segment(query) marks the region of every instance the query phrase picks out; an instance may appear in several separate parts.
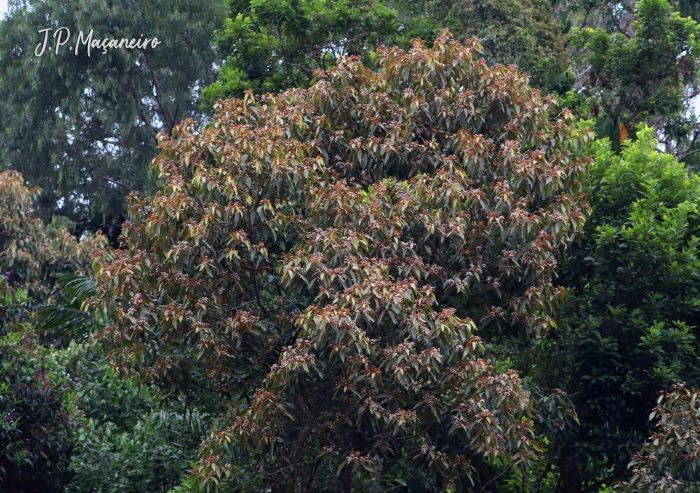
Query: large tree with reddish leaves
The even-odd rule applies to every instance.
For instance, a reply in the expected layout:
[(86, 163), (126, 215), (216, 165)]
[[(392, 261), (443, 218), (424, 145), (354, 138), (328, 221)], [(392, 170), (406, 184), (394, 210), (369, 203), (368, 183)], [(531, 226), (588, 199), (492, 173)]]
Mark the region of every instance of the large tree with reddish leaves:
[(202, 489), (225, 483), (235, 491), (461, 491), (474, 484), (494, 488), (498, 474), (532, 456), (530, 402), (515, 371), (499, 370), (485, 357), (475, 322), (523, 335), (545, 332), (552, 323), (547, 314), (563, 294), (551, 284), (558, 258), (579, 232), (589, 209), (579, 192), (588, 167), (579, 150), (589, 135), (575, 130), (570, 113), (552, 116), (553, 99), (541, 97), (514, 67), (490, 66), (476, 57), (476, 41), (463, 45), (440, 36), (431, 49), (416, 41), (408, 54), (398, 49), (381, 49), (379, 72), (368, 71), (355, 58), (344, 59), (307, 90), (220, 102), (211, 123), (201, 130), (188, 120), (162, 141), (156, 165), (166, 187), (152, 199), (133, 198), (121, 249), (98, 273), (98, 294), (92, 304), (112, 313), (112, 323), (99, 334), (120, 370), (156, 379), (167, 388), (190, 393), (196, 385), (210, 385), (230, 399), (230, 410), (201, 449), (201, 459), (191, 483)]

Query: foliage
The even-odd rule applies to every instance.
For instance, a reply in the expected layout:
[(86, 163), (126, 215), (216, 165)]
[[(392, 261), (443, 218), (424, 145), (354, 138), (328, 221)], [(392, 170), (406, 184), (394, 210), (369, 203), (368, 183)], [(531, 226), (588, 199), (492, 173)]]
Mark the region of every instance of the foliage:
[[(75, 426), (77, 417), (74, 403), (66, 396), (71, 385), (56, 353), (39, 345), (36, 335), (27, 324), (12, 323), (12, 328), (0, 334), (0, 428), (0, 489), (10, 492), (29, 493), (38, 491), (61, 492), (69, 479), (67, 470), (71, 447), (70, 438), (71, 428)], [(0, 293), (5, 293), (6, 287), (0, 283)]]
[(217, 43), (225, 59), (216, 82), (202, 91), (203, 104), (211, 109), (218, 98), (242, 97), (247, 89), (258, 93), (275, 92), (294, 87), (308, 87), (315, 70), (330, 68), (339, 56), (352, 54), (361, 55), (368, 61), (368, 55), (397, 31), (397, 13), (388, 7), (385, 1), (317, 0), (234, 0), (229, 2), (230, 16), (225, 22), (224, 28), (217, 35)]
[(85, 271), (89, 266), (91, 253), (102, 248), (102, 239), (98, 237), (89, 238), (79, 244), (58, 221), (46, 226), (33, 215), (32, 200), (37, 192), (25, 186), (19, 172), (7, 171), (0, 174), (0, 267), (4, 274), (0, 281), (0, 416), (0, 489), (13, 492), (62, 491), (70, 479), (68, 468), (72, 448), (71, 433), (79, 418), (72, 395), (72, 383), (67, 376), (60, 354), (41, 345), (32, 324), (36, 302), (48, 302), (59, 294), (51, 275), (60, 270)]
[(11, 323), (13, 328), (0, 337), (0, 412), (3, 419), (0, 425), (0, 490), (16, 492), (54, 491), (159, 492), (179, 484), (181, 477), (191, 469), (198, 447), (211, 423), (207, 415), (184, 402), (163, 401), (151, 389), (123, 379), (87, 346), (72, 345), (64, 352), (58, 352), (41, 346), (28, 324)]
[(676, 381), (696, 382), (699, 357), (696, 326), (700, 301), (700, 260), (697, 255), (700, 235), (700, 177), (690, 173), (671, 156), (657, 151), (651, 128), (638, 131), (638, 140), (623, 147), (621, 155), (614, 155), (606, 141), (597, 143), (589, 188), (593, 214), (586, 226), (583, 242), (565, 264), (559, 281), (570, 290), (570, 301), (561, 315), (560, 329), (551, 333), (553, 344), (546, 357), (558, 366), (559, 384), (570, 396), (580, 421), (557, 445), (553, 459), (562, 472), (565, 491), (579, 491), (585, 486), (624, 477), (630, 454), (639, 448), (648, 434), (644, 410), (652, 407), (654, 398), (649, 389), (668, 389)]
[(566, 25), (554, 16), (548, 0), (490, 0), (480, 1), (446, 0), (433, 0), (427, 2), (425, 15), (437, 26), (449, 28), (458, 39), (478, 37), (484, 49), (484, 54), (490, 63), (516, 64), (522, 72), (527, 72), (531, 77), (531, 82), (534, 86), (547, 90), (564, 92), (572, 83), (568, 69), (571, 62), (566, 45)]
[(700, 451), (700, 410), (698, 410), (698, 392), (694, 389), (689, 389), (682, 383), (673, 386), (673, 392), (662, 391), (658, 401), (658, 405), (650, 415), (650, 419), (657, 419), (657, 432), (650, 437), (640, 453), (636, 454), (630, 465), (633, 469), (633, 478), (628, 482), (620, 485), (623, 492), (656, 491), (676, 492), (687, 491), (698, 479), (698, 455)]
[[(699, 491), (696, 469), (698, 375), (700, 178), (685, 168), (698, 166), (698, 122), (692, 111), (697, 89), (697, 2), (656, 0), (467, 1), (459, 0), (228, 0), (228, 20), (223, 1), (49, 2), (15, 1), (0, 28), (0, 104), (5, 118), (0, 135), (3, 165), (24, 170), (32, 189), (17, 172), (0, 172), (0, 363), (5, 384), (0, 403), (22, 418), (2, 423), (3, 477), (10, 491), (25, 474), (34, 490), (119, 491), (373, 492), (388, 491), (610, 492), (613, 482), (624, 491)], [(62, 25), (116, 37), (143, 32), (163, 40), (162, 49), (74, 55), (71, 51), (31, 58), (39, 28)], [(102, 237), (73, 238), (122, 211), (124, 191), (135, 190), (120, 246), (115, 222), (110, 253)], [(587, 150), (595, 164), (580, 155), (591, 135), (563, 106), (592, 121), (600, 140)], [(645, 418), (660, 388), (655, 432)], [(147, 177), (159, 130), (161, 154)], [(35, 332), (62, 352), (40, 347)], [(527, 83), (564, 98), (543, 97)], [(34, 412), (43, 398), (52, 412)], [(210, 42), (214, 39), (224, 63), (219, 64)], [(54, 376), (40, 377), (44, 360)], [(90, 261), (103, 262), (95, 276)]]
[(98, 491), (106, 493), (151, 492), (166, 491), (180, 483), (181, 477), (189, 472), (194, 462), (198, 447), (211, 425), (211, 419), (196, 408), (180, 400), (165, 400), (157, 395), (154, 388), (121, 378), (113, 368), (105, 364), (104, 355), (89, 346), (72, 345), (69, 349), (71, 361), (70, 371), (77, 376), (76, 393), (84, 417), (72, 435), (75, 445), (71, 458), (70, 469), (74, 474), (68, 491)]
[[(130, 190), (146, 191), (148, 184), (148, 167), (156, 152), (156, 134), (161, 130), (167, 133), (184, 118), (197, 115), (197, 89), (211, 82), (216, 58), (211, 45), (213, 32), (220, 24), (225, 8), (224, 0), (160, 0), (95, 2), (86, 0), (15, 0), (9, 2), (8, 16), (0, 23), (0, 110), (3, 116), (0, 132), (1, 167), (20, 170), (28, 182), (44, 189), (37, 206), (45, 222), (58, 213), (78, 222), (78, 229), (97, 230), (105, 215), (116, 219), (124, 209), (124, 194)], [(87, 37), (92, 29), (94, 39), (156, 37), (162, 43), (154, 48), (134, 49), (87, 50), (85, 46), (75, 49), (80, 31)], [(72, 41), (54, 52), (54, 31), (49, 33), (49, 44), (43, 56), (36, 56), (35, 47), (43, 42), (44, 35), (39, 29), (69, 27)]]
[[(121, 379), (104, 361), (104, 355), (95, 355), (82, 346), (70, 345), (65, 353), (41, 346), (31, 324), (38, 327), (43, 339), (55, 344), (67, 345), (70, 340), (84, 338), (101, 321), (98, 313), (92, 314), (82, 311), (82, 302), (94, 293), (95, 285), (90, 262), (95, 253), (105, 262), (110, 258), (102, 236), (88, 237), (79, 243), (64, 226), (65, 220), (55, 220), (47, 226), (34, 216), (32, 205), (37, 192), (26, 187), (19, 172), (9, 171), (0, 174), (1, 266), (7, 270), (0, 285), (0, 408), (3, 419), (0, 430), (0, 490), (5, 491), (75, 491), (162, 491), (179, 483), (181, 476), (189, 471), (209, 420), (190, 403), (164, 403), (155, 397), (153, 390)], [(115, 471), (118, 477), (106, 475), (104, 471)], [(27, 292), (40, 297), (32, 301)]]
[(475, 36), (480, 38), (489, 61), (493, 63), (516, 64), (531, 75), (533, 83), (539, 87), (554, 88), (564, 83), (569, 60), (559, 22), (553, 18), (548, 1), (506, 2), (502, 1), (466, 2), (459, 0), (438, 0), (423, 2), (409, 2), (400, 0), (344, 1), (315, 0), (230, 0), (230, 16), (217, 36), (217, 44), (225, 60), (216, 82), (203, 90), (202, 97), (205, 107), (212, 107), (216, 100), (231, 97), (242, 97), (247, 89), (256, 93), (277, 92), (294, 87), (307, 88), (312, 81), (314, 70), (328, 70), (340, 56), (359, 55), (366, 66), (375, 66), (377, 49), (381, 45), (408, 48), (411, 40), (420, 37), (432, 42), (442, 29), (448, 28), (460, 41)]
[(221, 102), (209, 126), (197, 133), (189, 120), (162, 142), (162, 155), (155, 161), (166, 187), (151, 200), (131, 197), (131, 222), (125, 224), (126, 245), (99, 271), (96, 308), (110, 308), (112, 322), (100, 336), (121, 372), (140, 374), (170, 388), (187, 390), (205, 376), (232, 398), (229, 411), (204, 447), (192, 485), (206, 489), (220, 481), (245, 491), (279, 491), (291, 484), (296, 491), (362, 491), (407, 487), (423, 491), (453, 491), (491, 482), (505, 469), (527, 460), (531, 456), (529, 402), (514, 371), (498, 371), (484, 358), (472, 318), (517, 334), (545, 333), (553, 324), (547, 314), (562, 293), (551, 285), (556, 255), (577, 237), (589, 208), (580, 193), (588, 162), (579, 152), (589, 134), (575, 130), (568, 112), (550, 121), (554, 99), (541, 97), (513, 67), (490, 67), (475, 57), (475, 43), (465, 46), (440, 36), (431, 50), (417, 40), (409, 54), (395, 48), (378, 50), (380, 72), (367, 71), (356, 58), (342, 60), (309, 89)]
[(674, 151), (679, 159), (683, 159), (692, 149), (697, 137), (696, 121), (686, 114), (692, 107), (692, 99), (697, 93), (699, 38), (700, 28), (695, 20), (681, 16), (667, 0), (641, 0), (630, 5), (609, 2), (585, 2), (587, 20), (590, 13), (603, 7), (604, 16), (614, 21), (595, 28), (585, 27), (572, 31), (571, 46), (579, 50), (575, 57), (578, 91), (569, 102), (579, 106), (582, 116), (597, 116), (596, 131), (600, 137), (610, 137), (616, 150), (628, 132), (631, 137), (638, 123), (645, 122), (655, 127), (664, 140), (668, 151)]
[(181, 477), (190, 471), (200, 442), (207, 435), (199, 415), (194, 413), (182, 414), (165, 411), (153, 412), (137, 417), (136, 423), (129, 431), (121, 431), (111, 422), (100, 426), (94, 420), (89, 420), (87, 426), (79, 431), (78, 445), (72, 458), (71, 469), (76, 475), (72, 483), (81, 491), (98, 491), (108, 493), (134, 493), (167, 491), (180, 483)]
[(73, 274), (55, 274), (59, 284), (64, 288), (62, 292), (64, 303), (59, 305), (44, 306), (37, 313), (37, 326), (47, 339), (57, 346), (61, 346), (70, 341), (82, 341), (92, 332), (95, 325), (101, 323), (83, 309), (85, 300), (96, 293), (96, 285), (94, 277), (83, 277)]
[(90, 236), (79, 242), (71, 235), (66, 227), (57, 219), (47, 226), (34, 214), (34, 202), (40, 191), (35, 187), (30, 189), (25, 185), (21, 174), (15, 171), (5, 171), (0, 173), (0, 269), (5, 275), (10, 285), (25, 289), (36, 303), (46, 303), (60, 295), (60, 289), (56, 286), (54, 274), (71, 273), (78, 275), (86, 275), (92, 271), (91, 261), (94, 254), (104, 251), (105, 244), (103, 235)]

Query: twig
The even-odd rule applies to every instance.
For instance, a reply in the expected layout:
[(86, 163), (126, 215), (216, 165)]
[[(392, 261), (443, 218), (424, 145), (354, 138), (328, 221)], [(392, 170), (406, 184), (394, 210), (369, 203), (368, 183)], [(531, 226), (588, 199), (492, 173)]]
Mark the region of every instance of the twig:
[(699, 152), (700, 152), (700, 148), (699, 148), (685, 154), (682, 158), (678, 159), (679, 162), (683, 161), (690, 156), (691, 156)]
[(256, 268), (254, 264), (253, 263), (252, 270), (252, 277), (254, 288), (255, 295), (257, 302), (257, 303), (262, 310), (266, 317), (270, 317), (268, 312), (262, 303), (260, 298), (257, 280), (256, 272)]
[(485, 488), (490, 484), (503, 475), (516, 465), (520, 463), (522, 461), (516, 461), (512, 463), (506, 468), (506, 469), (492, 479), (483, 486), (481, 487), (480, 491), (484, 491)]

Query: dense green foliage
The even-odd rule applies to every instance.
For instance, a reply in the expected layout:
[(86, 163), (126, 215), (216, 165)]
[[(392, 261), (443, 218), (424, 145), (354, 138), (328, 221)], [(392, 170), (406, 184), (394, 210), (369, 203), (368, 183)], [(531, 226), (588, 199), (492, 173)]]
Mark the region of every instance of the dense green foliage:
[[(13, 324), (10, 328), (6, 326), (0, 336), (0, 425), (0, 490), (9, 492), (30, 493), (38, 491), (61, 493), (67, 482), (67, 472), (71, 448), (69, 438), (77, 419), (75, 406), (64, 397), (70, 385), (54, 352), (39, 345), (36, 337), (26, 324)], [(0, 299), (0, 310), (8, 310), (7, 301)], [(0, 293), (5, 297), (7, 292), (3, 282), (0, 286)]]
[(600, 136), (609, 136), (615, 145), (619, 145), (620, 134), (618, 130), (621, 125), (631, 135), (639, 122), (646, 122), (665, 132), (665, 144), (681, 158), (690, 152), (697, 135), (696, 122), (686, 114), (692, 96), (696, 94), (700, 52), (700, 27), (695, 20), (683, 17), (665, 0), (641, 0), (635, 7), (634, 18), (628, 29), (611, 33), (603, 28), (584, 28), (574, 32), (571, 43), (582, 51), (577, 59), (577, 71), (582, 74), (579, 79), (580, 90), (575, 97), (581, 99), (578, 103), (597, 118), (596, 130)]
[[(104, 250), (104, 238), (88, 238), (79, 243), (64, 228), (54, 225), (47, 227), (33, 215), (32, 196), (36, 193), (26, 187), (18, 172), (0, 172), (0, 267), (4, 274), (0, 284), (0, 491), (18, 492), (103, 491), (126, 492), (163, 491), (178, 484), (191, 467), (198, 447), (211, 425), (211, 418), (200, 410), (203, 404), (201, 395), (184, 399), (164, 399), (154, 387), (124, 380), (92, 344), (67, 344), (68, 340), (90, 333), (101, 320), (81, 311), (83, 300), (95, 290), (90, 261), (92, 257), (109, 259), (109, 252)], [(59, 319), (62, 338), (56, 339), (56, 330), (38, 334), (36, 328), (50, 326)], [(68, 347), (61, 351), (41, 345), (41, 339), (62, 342)], [(216, 410), (216, 404), (208, 404), (207, 409)], [(76, 320), (75, 312), (86, 317)], [(43, 317), (48, 311), (54, 318)], [(71, 316), (61, 318), (67, 311)]]
[(199, 446), (211, 428), (211, 418), (183, 400), (164, 400), (157, 395), (155, 388), (122, 379), (113, 367), (104, 365), (104, 355), (73, 346), (72, 362), (69, 366), (72, 374), (77, 375), (76, 397), (84, 417), (73, 436), (75, 445), (71, 457), (70, 470), (74, 475), (71, 480), (70, 490), (74, 491), (114, 493), (137, 493), (166, 491), (178, 485), (182, 477), (190, 472)]
[(375, 66), (377, 49), (381, 44), (408, 48), (411, 40), (419, 36), (431, 43), (442, 29), (447, 28), (461, 41), (474, 36), (481, 38), (483, 52), (491, 63), (517, 64), (531, 75), (535, 84), (541, 87), (553, 87), (564, 83), (568, 60), (559, 22), (552, 17), (549, 3), (543, 0), (531, 0), (526, 3), (497, 1), (469, 2), (458, 0), (442, 0), (417, 2), (386, 0), (339, 1), (317, 0), (234, 0), (229, 2), (230, 14), (223, 29), (217, 35), (217, 44), (225, 61), (216, 82), (203, 90), (203, 103), (210, 107), (218, 98), (243, 97), (244, 91), (251, 90), (257, 93), (275, 92), (294, 87), (308, 87), (316, 70), (328, 70), (340, 56), (359, 56), (366, 66)]
[[(148, 168), (156, 152), (156, 135), (161, 130), (167, 133), (183, 119), (198, 115), (196, 89), (211, 82), (215, 57), (211, 44), (213, 31), (221, 24), (224, 3), (218, 0), (173, 1), (169, 0), (96, 2), (83, 0), (10, 1), (8, 17), (0, 23), (0, 111), (3, 117), (0, 127), (0, 169), (20, 170), (28, 182), (44, 189), (37, 206), (46, 221), (54, 214), (61, 214), (79, 222), (81, 229), (95, 230), (106, 215), (115, 219), (125, 210), (124, 197), (130, 190), (145, 191), (149, 182)], [(96, 38), (158, 38), (162, 43), (154, 48), (98, 50), (75, 49), (80, 30), (86, 37), (92, 29)], [(55, 39), (51, 37), (45, 53), (39, 57), (35, 55), (37, 45), (43, 43), (44, 35), (39, 30), (60, 27), (70, 28), (71, 42), (53, 51)]]
[[(0, 280), (0, 490), (22, 493), (32, 493), (36, 491), (61, 492), (68, 483), (68, 469), (71, 453), (70, 437), (78, 416), (75, 404), (69, 396), (72, 385), (64, 370), (60, 355), (40, 344), (37, 335), (31, 326), (32, 310), (26, 288), (16, 286), (7, 262), (8, 257), (6, 249), (0, 256), (0, 262), (4, 275)], [(8, 186), (7, 174), (0, 174), (0, 201), (15, 198), (27, 192), (27, 188)], [(6, 248), (8, 237), (6, 220), (1, 226)], [(9, 185), (16, 185), (15, 175), (10, 175)], [(18, 213), (27, 212), (17, 208)]]
[(367, 52), (390, 40), (390, 36), (397, 31), (397, 15), (381, 1), (329, 0), (295, 0), (289, 1), (237, 0), (229, 3), (231, 14), (217, 38), (217, 43), (226, 59), (219, 74), (217, 82), (204, 89), (202, 94), (204, 104), (211, 107), (216, 100), (233, 96), (242, 97), (245, 90), (253, 90), (258, 93), (274, 92), (293, 87), (308, 87), (315, 70), (330, 68), (339, 56), (347, 54), (364, 55), (367, 59)]
[(700, 349), (698, 345), (697, 319), (700, 308), (700, 259), (697, 254), (700, 237), (700, 177), (690, 173), (671, 156), (657, 152), (657, 144), (648, 128), (640, 131), (636, 142), (624, 146), (621, 155), (614, 155), (606, 141), (597, 141), (589, 185), (592, 213), (581, 245), (562, 268), (559, 281), (570, 289), (570, 301), (561, 316), (560, 328), (551, 335), (550, 357), (558, 362), (559, 385), (568, 392), (580, 421), (558, 445), (558, 466), (569, 471), (576, 486), (568, 486), (566, 491), (577, 491), (579, 482), (590, 484), (600, 477), (623, 477), (632, 453), (639, 449), (647, 435), (647, 411), (653, 407), (655, 396), (649, 389), (668, 389), (678, 380), (699, 384)]
[(570, 63), (569, 54), (565, 46), (566, 42), (565, 33), (569, 25), (554, 16), (549, 2), (545, 0), (487, 0), (481, 1), (433, 0), (423, 2), (424, 8), (423, 12), (412, 12), (413, 22), (419, 25), (429, 24), (435, 32), (442, 28), (447, 28), (460, 40), (472, 37), (479, 38), (483, 48), (483, 54), (490, 64), (516, 64), (521, 71), (529, 73), (533, 86), (552, 91), (567, 90), (571, 83), (571, 74), (567, 73)]
[(358, 55), (367, 66), (376, 66), (376, 49), (381, 43), (407, 48), (411, 39), (421, 37), (431, 42), (446, 27), (460, 41), (473, 36), (480, 39), (484, 57), (491, 63), (515, 64), (530, 75), (534, 86), (566, 96), (562, 101), (583, 118), (595, 118), (597, 136), (610, 138), (614, 148), (619, 149), (620, 139), (633, 134), (638, 123), (645, 122), (653, 127), (670, 152), (682, 159), (693, 157), (700, 129), (693, 112), (693, 99), (698, 93), (698, 19), (684, 17), (697, 11), (690, 1), (674, 6), (666, 0), (646, 0), (626, 2), (584, 1), (556, 2), (553, 8), (547, 1), (535, 0), (525, 2), (497, 1), (430, 0), (416, 2), (389, 0), (346, 2), (269, 0), (263, 1), (238, 0), (229, 2), (229, 17), (224, 28), (216, 36), (218, 48), (224, 61), (216, 82), (203, 90), (203, 104), (209, 109), (218, 98), (241, 97), (247, 89), (257, 93), (276, 92), (292, 87), (307, 87), (313, 80), (315, 70), (327, 70), (339, 56)]

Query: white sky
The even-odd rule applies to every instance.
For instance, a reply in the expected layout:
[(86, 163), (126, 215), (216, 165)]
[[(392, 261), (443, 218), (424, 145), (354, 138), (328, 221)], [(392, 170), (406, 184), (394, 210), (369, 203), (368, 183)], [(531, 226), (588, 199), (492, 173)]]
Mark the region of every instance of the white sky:
[(0, 17), (2, 17), (6, 11), (7, 5), (7, 0), (0, 0)]

